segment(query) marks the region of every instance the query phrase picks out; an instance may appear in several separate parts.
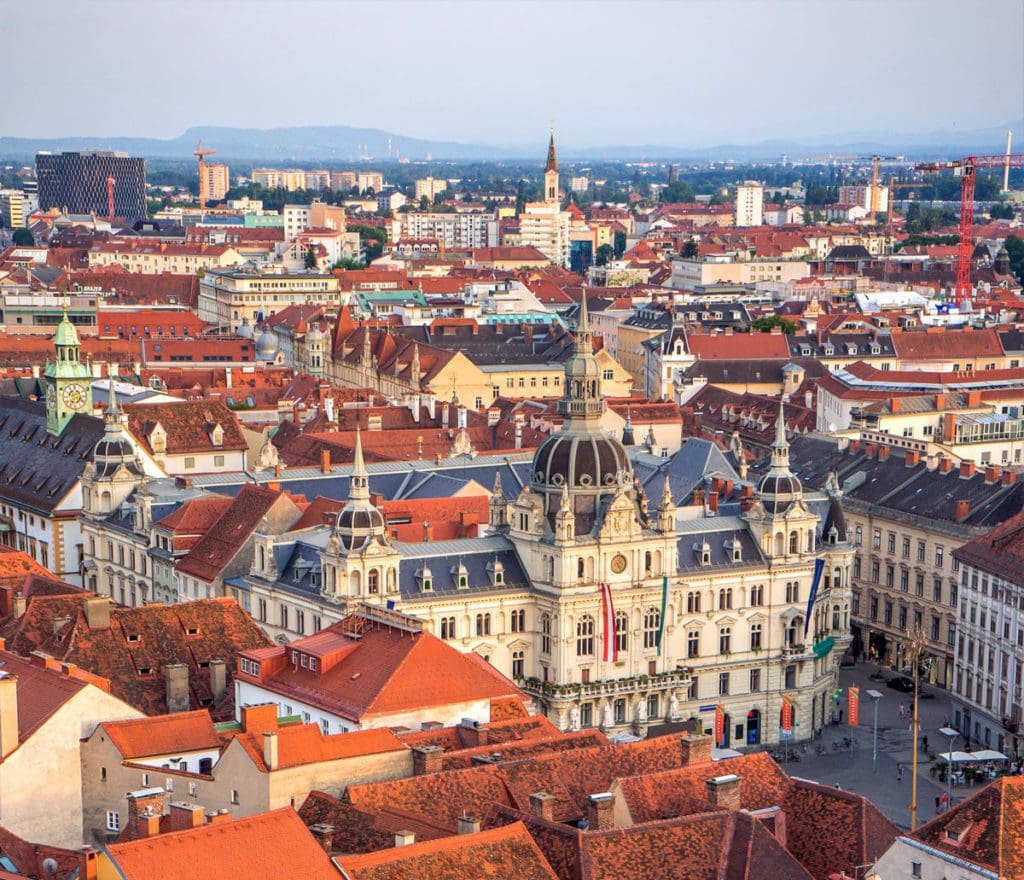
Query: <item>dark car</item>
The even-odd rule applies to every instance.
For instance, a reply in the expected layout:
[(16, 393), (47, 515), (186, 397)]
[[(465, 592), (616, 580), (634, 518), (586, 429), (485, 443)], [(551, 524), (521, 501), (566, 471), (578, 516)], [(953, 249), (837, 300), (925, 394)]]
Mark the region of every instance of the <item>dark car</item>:
[(914, 683), (912, 679), (904, 676), (895, 676), (888, 679), (886, 683), (887, 687), (905, 693), (912, 693), (914, 690)]

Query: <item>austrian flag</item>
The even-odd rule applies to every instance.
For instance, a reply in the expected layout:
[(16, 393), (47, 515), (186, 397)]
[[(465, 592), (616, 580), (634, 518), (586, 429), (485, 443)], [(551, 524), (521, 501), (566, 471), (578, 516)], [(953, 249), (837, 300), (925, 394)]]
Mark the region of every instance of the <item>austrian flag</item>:
[(602, 653), (603, 660), (607, 662), (613, 662), (617, 660), (617, 636), (614, 610), (610, 586), (606, 583), (601, 583), (602, 599), (602, 630), (603, 634)]

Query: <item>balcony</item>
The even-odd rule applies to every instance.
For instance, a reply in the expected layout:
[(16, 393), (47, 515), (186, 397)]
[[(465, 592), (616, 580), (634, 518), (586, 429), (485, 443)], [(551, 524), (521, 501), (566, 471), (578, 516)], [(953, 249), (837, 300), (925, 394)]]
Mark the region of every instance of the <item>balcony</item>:
[(787, 646), (782, 649), (781, 660), (785, 662), (808, 659), (814, 656), (814, 651), (803, 644)]
[(688, 669), (650, 675), (639, 675), (630, 677), (580, 683), (559, 684), (551, 682), (543, 682), (535, 678), (530, 678), (518, 683), (523, 691), (533, 696), (551, 701), (564, 700), (568, 701), (642, 693), (648, 694), (689, 687), (692, 672)]

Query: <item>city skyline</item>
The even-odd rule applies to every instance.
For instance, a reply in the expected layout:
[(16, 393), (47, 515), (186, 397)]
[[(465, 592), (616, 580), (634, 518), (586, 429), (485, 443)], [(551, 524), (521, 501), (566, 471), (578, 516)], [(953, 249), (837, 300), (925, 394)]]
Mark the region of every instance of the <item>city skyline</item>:
[[(894, 7), (876, 3), (705, 3), (497, 4), (458, 2), (414, 5), (399, 0), (386, 4), (293, 3), (285, 17), (273, 3), (225, 3), (211, 8), (184, 1), (140, 8), (120, 3), (56, 4), (59, 13), (48, 24), (48, 64), (34, 69), (33, 94), (5, 134), (36, 138), (85, 135), (172, 138), (194, 125), (271, 128), (327, 124), (382, 128), (411, 137), (486, 145), (524, 145), (524, 132), (555, 125), (566, 148), (648, 144), (693, 148), (776, 139), (863, 137), (881, 132), (913, 135), (1001, 127), (1021, 119), (1024, 8), (1007, 0), (988, 0), (971, 8), (985, 39), (985, 64), (962, 58), (963, 20), (952, 3), (905, 2)], [(34, 64), (32, 32), (39, 26), (27, 9), (11, 9), (8, 24), (16, 70)], [(121, 101), (85, 102), (66, 82), (82, 76), (83, 57), (94, 88), (116, 85)], [(249, 102), (224, 102), (215, 84), (243, 76), (261, 99), (258, 114)], [(217, 33), (260, 51), (238, 59), (225, 52), (202, 54), (206, 35)], [(316, 53), (310, 23), (318, 33), (339, 35)], [(125, 76), (125, 71), (152, 71), (155, 57), (167, 76)], [(825, 76), (813, 72), (823, 52), (833, 61)], [(97, 63), (116, 44), (118, 65)], [(374, 88), (346, 88), (368, 74)], [(613, 26), (618, 16), (633, 24), (633, 33)], [(185, 56), (203, 59), (187, 66), (174, 61)], [(160, 50), (155, 55), (152, 34), (161, 34)]]

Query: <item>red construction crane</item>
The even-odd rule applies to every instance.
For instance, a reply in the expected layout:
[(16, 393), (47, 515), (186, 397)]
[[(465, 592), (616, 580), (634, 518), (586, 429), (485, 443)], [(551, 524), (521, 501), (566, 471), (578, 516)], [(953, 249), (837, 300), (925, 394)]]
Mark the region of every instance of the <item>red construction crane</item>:
[(1005, 154), (1000, 155), (972, 156), (953, 161), (917, 164), (916, 170), (926, 172), (937, 172), (950, 169), (962, 179), (956, 290), (958, 302), (973, 303), (973, 289), (971, 283), (971, 259), (974, 247), (973, 230), (975, 179), (977, 169), (1016, 166), (1024, 166), (1024, 154)]
[(205, 205), (208, 193), (208, 184), (205, 173), (205, 157), (216, 153), (217, 151), (213, 149), (203, 149), (202, 142), (200, 139), (194, 154), (198, 161), (199, 199), (199, 204), (201, 209), (205, 209)]
[(107, 190), (108, 214), (108, 219), (113, 219), (115, 215), (114, 198), (115, 177), (108, 176), (106, 180)]

